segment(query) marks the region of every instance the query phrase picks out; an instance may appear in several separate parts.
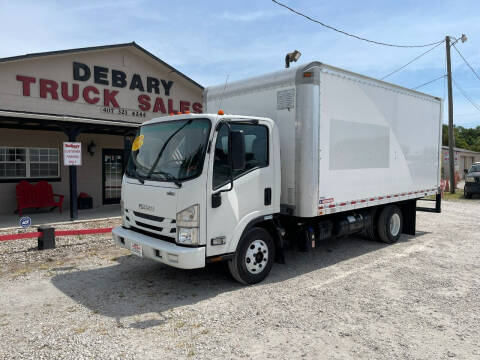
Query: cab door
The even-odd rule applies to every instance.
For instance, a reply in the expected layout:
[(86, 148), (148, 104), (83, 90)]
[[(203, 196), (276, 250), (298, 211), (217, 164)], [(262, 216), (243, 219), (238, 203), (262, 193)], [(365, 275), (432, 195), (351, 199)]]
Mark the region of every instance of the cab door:
[[(243, 132), (245, 140), (245, 169), (233, 172), (233, 189), (226, 191), (231, 188), (230, 178), (231, 179), (229, 154), (228, 137), (229, 130), (227, 124), (221, 124), (217, 129), (212, 144), (212, 154), (209, 165), (209, 178), (207, 182), (207, 256), (211, 256), (234, 252), (240, 236), (246, 225), (252, 220), (273, 213), (272, 201), (274, 180), (271, 132), (270, 123), (254, 122), (230, 122), (231, 130)], [(217, 208), (212, 203), (212, 194), (220, 192), (221, 202)], [(213, 240), (218, 245), (211, 245)]]

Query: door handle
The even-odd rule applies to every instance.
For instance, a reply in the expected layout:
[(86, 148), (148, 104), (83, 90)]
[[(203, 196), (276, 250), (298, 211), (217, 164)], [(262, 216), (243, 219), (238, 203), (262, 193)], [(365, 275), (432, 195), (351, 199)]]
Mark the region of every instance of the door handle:
[(264, 205), (271, 205), (271, 188), (265, 188), (264, 191)]

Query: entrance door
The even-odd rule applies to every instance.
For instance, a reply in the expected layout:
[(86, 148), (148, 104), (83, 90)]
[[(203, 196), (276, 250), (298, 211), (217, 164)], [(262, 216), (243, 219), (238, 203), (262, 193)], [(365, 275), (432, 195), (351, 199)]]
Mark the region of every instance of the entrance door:
[(103, 196), (103, 204), (113, 204), (120, 203), (122, 178), (124, 171), (124, 149), (102, 149), (102, 170), (103, 186), (102, 190)]

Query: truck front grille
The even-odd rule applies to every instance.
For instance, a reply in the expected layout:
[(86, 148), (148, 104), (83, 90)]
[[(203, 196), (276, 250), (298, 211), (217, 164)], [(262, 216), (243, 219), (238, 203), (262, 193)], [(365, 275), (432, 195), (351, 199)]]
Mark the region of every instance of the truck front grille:
[(160, 217), (148, 214), (146, 214), (134, 211), (134, 215), (137, 217), (138, 217), (150, 220), (159, 222), (163, 222), (165, 218), (164, 217)]
[(153, 230), (160, 232), (164, 231), (163, 230), (163, 228), (144, 223), (143, 222), (135, 221), (136, 225)]
[(160, 216), (148, 214), (136, 211), (130, 211), (128, 220), (131, 225), (135, 226), (135, 228), (144, 231), (148, 231), (150, 235), (163, 236), (169, 239), (174, 239), (176, 232), (176, 220)]
[(137, 227), (130, 227), (130, 229), (144, 235), (159, 239), (160, 240), (167, 241), (165, 242), (175, 243), (175, 238), (173, 237), (161, 235), (148, 231), (141, 229)]

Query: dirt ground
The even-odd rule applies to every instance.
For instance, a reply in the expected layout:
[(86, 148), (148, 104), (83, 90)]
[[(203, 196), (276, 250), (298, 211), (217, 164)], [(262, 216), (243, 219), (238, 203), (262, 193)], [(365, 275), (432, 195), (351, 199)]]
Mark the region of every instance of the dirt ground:
[(59, 249), (49, 250), (41, 255), (29, 245), (0, 244), (0, 359), (59, 359), (173, 359), (184, 358), (217, 359), (243, 358), (264, 359), (447, 359), (480, 359), (480, 200), (443, 202), (443, 214), (418, 213), (417, 237), (403, 236), (399, 243), (389, 246), (355, 237), (324, 242), (311, 253), (287, 252), (287, 265), (275, 264), (269, 277), (260, 285), (245, 287), (235, 283), (221, 265), (193, 271), (178, 270), (130, 255), (128, 251), (115, 248), (106, 236), (84, 237), (76, 243), (63, 244), (59, 239)]

